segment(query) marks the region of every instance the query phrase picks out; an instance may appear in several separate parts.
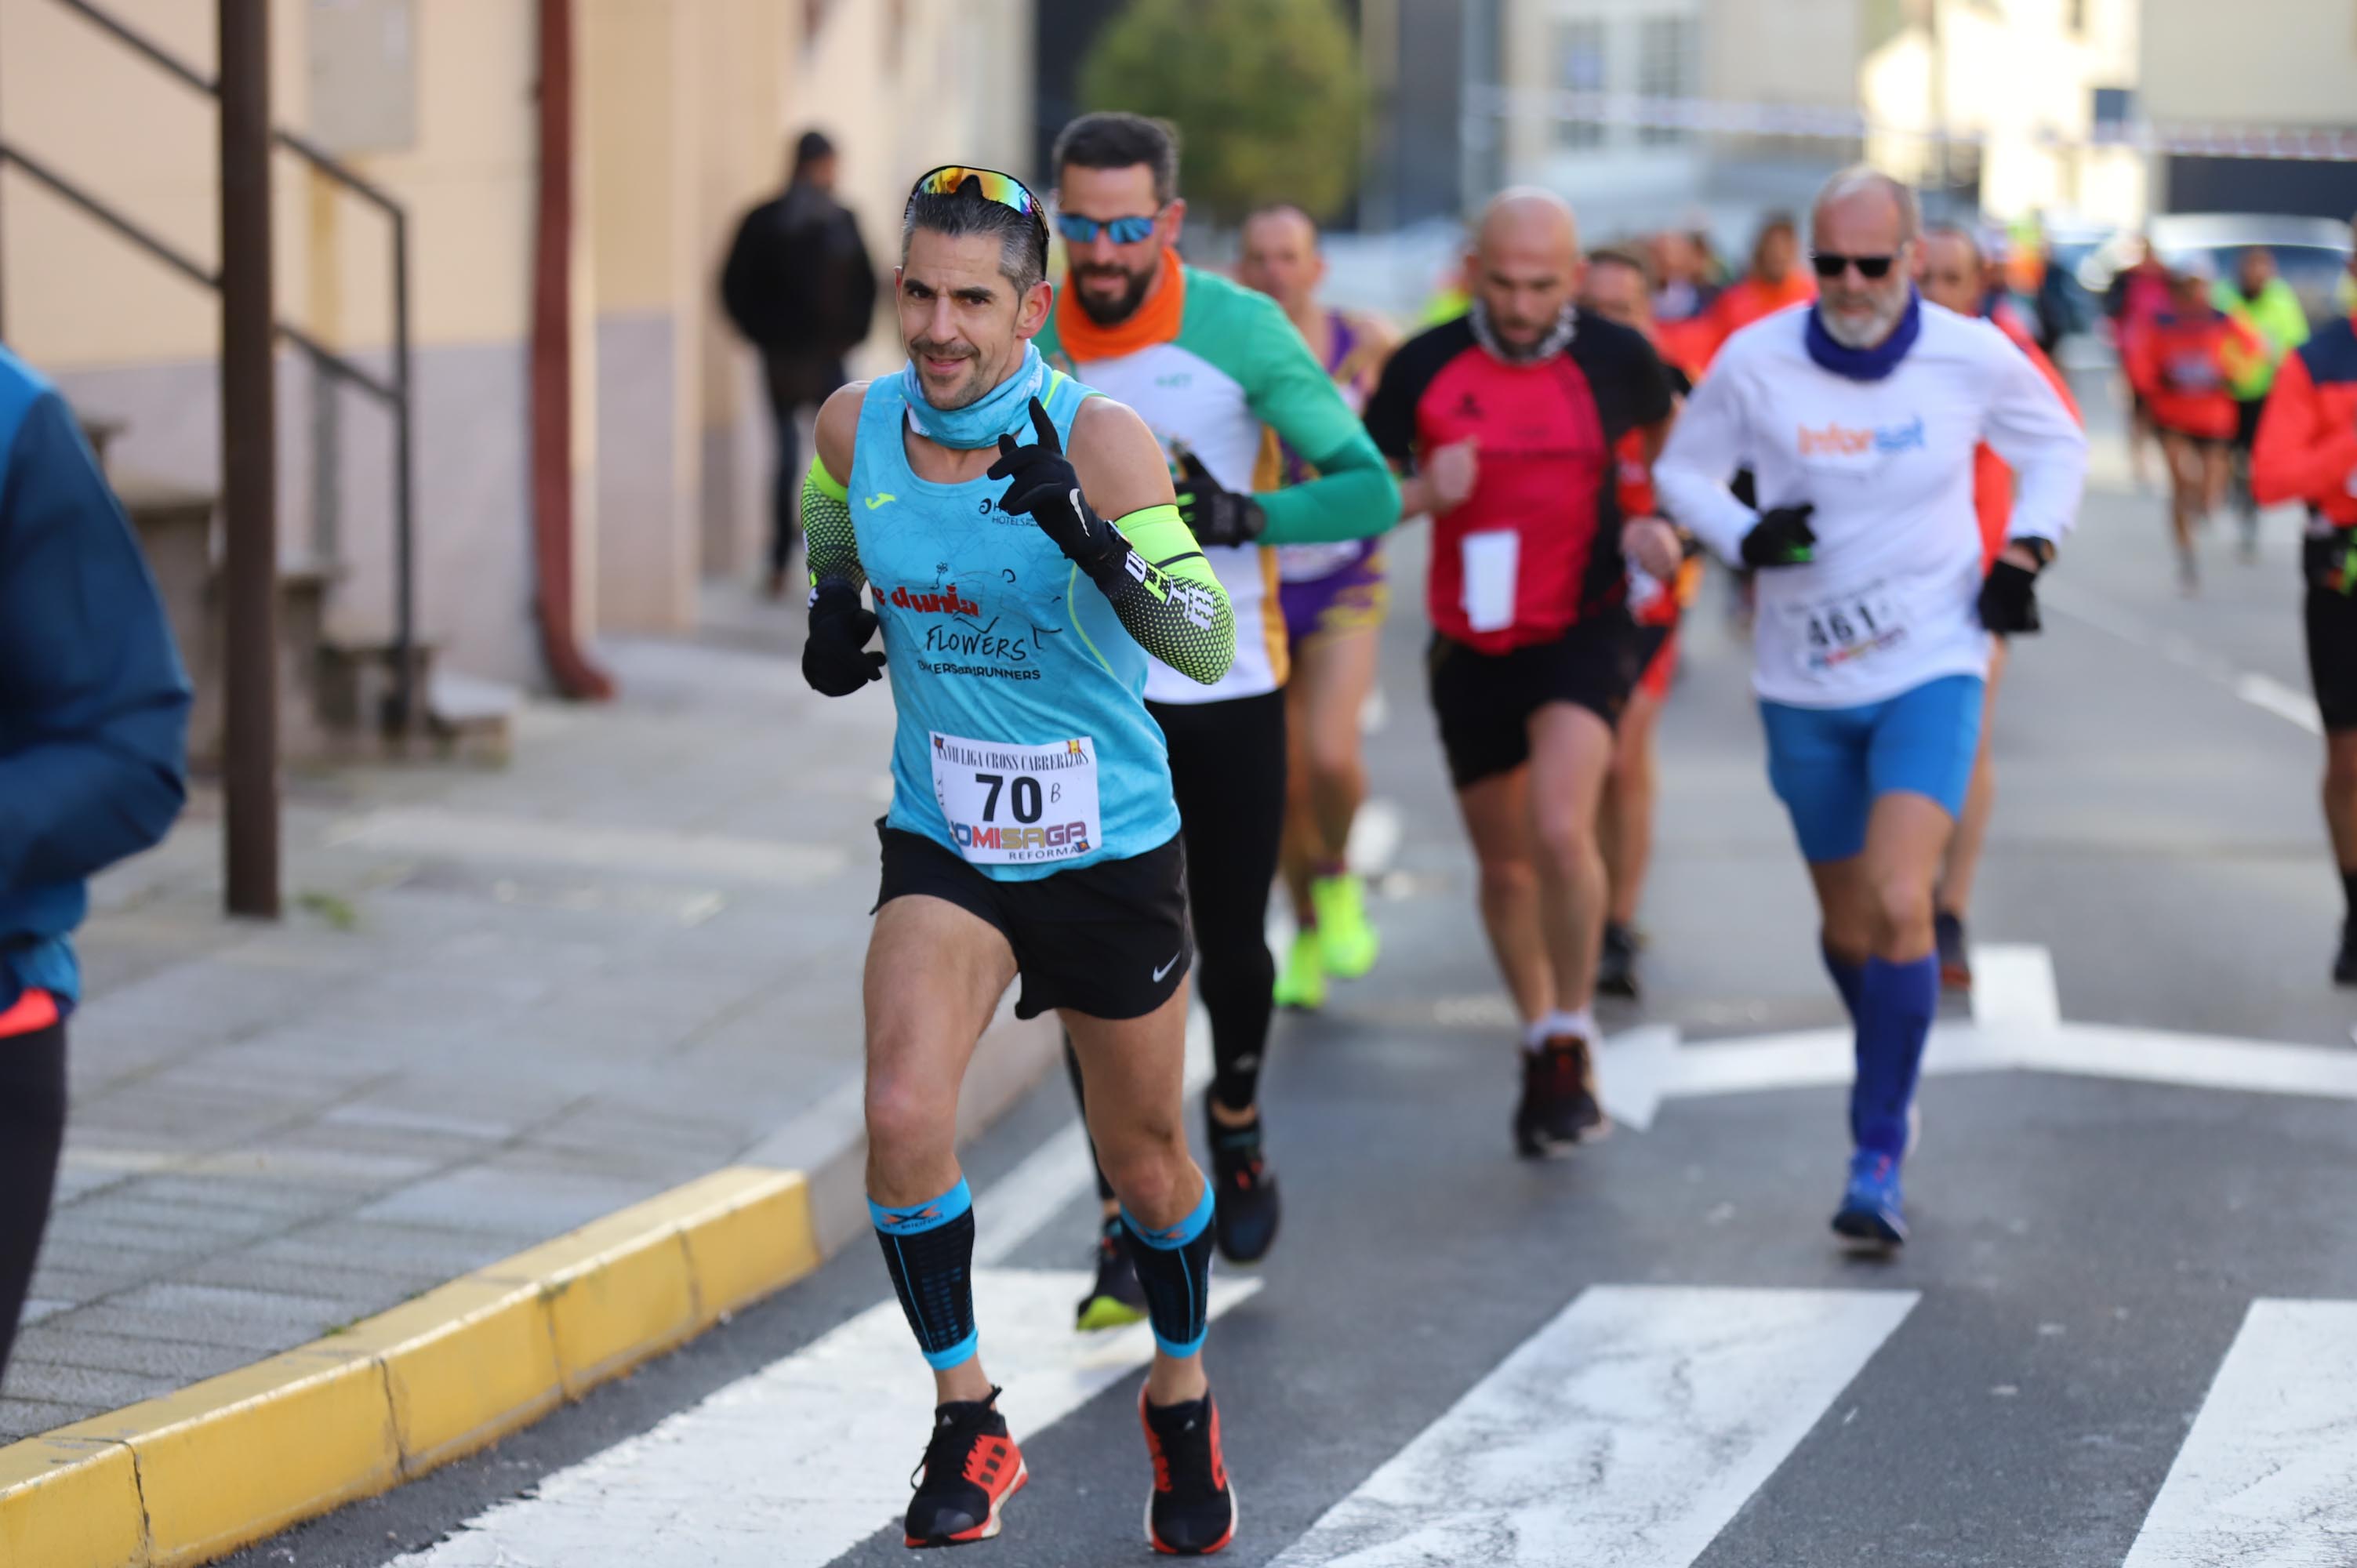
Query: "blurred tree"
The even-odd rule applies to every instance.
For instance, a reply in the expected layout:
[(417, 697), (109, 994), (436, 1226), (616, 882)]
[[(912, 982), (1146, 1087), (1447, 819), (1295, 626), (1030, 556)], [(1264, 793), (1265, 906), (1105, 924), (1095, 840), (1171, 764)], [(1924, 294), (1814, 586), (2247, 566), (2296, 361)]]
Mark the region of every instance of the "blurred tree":
[(1338, 0), (1134, 0), (1101, 32), (1080, 68), (1080, 100), (1090, 110), (1119, 109), (1167, 118), (1178, 125), (1182, 139), (1181, 186), (1187, 199), (1226, 225), (1265, 202), (1291, 201), (1322, 220), (1345, 205), (1353, 188), (1368, 92), (1355, 38)]

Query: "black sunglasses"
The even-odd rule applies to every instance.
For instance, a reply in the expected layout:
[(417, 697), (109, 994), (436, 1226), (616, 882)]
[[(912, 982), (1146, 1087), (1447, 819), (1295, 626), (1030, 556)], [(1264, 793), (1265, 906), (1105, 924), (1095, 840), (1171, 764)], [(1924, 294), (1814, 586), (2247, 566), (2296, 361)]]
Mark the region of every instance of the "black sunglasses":
[(1855, 265), (1862, 277), (1868, 280), (1879, 280), (1888, 275), (1897, 258), (1891, 254), (1853, 256), (1830, 252), (1812, 252), (1812, 263), (1817, 277), (1828, 281), (1839, 278), (1847, 267)]

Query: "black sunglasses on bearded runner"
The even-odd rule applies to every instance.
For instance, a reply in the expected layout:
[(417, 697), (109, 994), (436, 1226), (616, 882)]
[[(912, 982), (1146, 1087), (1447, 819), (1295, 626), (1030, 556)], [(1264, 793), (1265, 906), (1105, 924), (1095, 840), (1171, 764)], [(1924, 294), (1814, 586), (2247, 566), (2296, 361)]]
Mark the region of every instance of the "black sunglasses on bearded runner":
[(1841, 277), (1847, 267), (1855, 265), (1862, 277), (1871, 281), (1879, 280), (1887, 276), (1897, 258), (1890, 254), (1853, 256), (1832, 252), (1818, 252), (1812, 254), (1812, 263), (1817, 277), (1828, 281)]

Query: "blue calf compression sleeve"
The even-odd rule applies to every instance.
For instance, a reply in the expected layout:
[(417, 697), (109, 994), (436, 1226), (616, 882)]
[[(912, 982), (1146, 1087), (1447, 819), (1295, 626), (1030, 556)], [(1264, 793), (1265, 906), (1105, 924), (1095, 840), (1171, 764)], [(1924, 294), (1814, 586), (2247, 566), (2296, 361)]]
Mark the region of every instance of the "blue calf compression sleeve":
[(1921, 1061), (1937, 1004), (1939, 983), (1937, 958), (1930, 956), (1903, 964), (1871, 958), (1860, 968), (1856, 1033), (1857, 1071), (1851, 1103), (1852, 1132), (1858, 1148), (1899, 1157), (1906, 1151), (1910, 1108), (1915, 1092)]
[(869, 1201), (871, 1217), (899, 1298), (927, 1362), (940, 1371), (970, 1360), (977, 1349), (971, 1277), (974, 1231), (970, 1189), (963, 1178), (949, 1192), (937, 1198), (914, 1205), (887, 1206)]
[(1121, 1216), (1133, 1243), (1132, 1259), (1148, 1306), (1148, 1315), (1157, 1345), (1164, 1354), (1177, 1358), (1191, 1357), (1202, 1348), (1208, 1322), (1208, 1276), (1212, 1249), (1213, 1193), (1208, 1180), (1195, 1209), (1177, 1226), (1160, 1231), (1146, 1227), (1124, 1206)]

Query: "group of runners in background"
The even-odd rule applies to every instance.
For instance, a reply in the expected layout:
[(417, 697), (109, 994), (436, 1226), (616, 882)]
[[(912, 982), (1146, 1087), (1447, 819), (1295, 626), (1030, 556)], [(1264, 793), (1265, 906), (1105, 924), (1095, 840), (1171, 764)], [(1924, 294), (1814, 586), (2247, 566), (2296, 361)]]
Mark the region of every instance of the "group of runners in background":
[[(1584, 249), (1572, 207), (1547, 190), (1501, 191), (1478, 216), (1455, 297), (1396, 346), (1376, 321), (1324, 306), (1317, 226), (1290, 206), (1249, 215), (1234, 278), (1186, 263), (1177, 134), (1159, 121), (1101, 113), (1066, 126), (1052, 153), (1052, 202), (999, 171), (947, 165), (910, 192), (895, 296), (908, 368), (827, 400), (802, 495), (812, 582), (805, 678), (842, 697), (889, 674), (898, 723), (866, 986), (869, 1205), (887, 1267), (937, 1385), (938, 1409), (906, 1523), (911, 1547), (985, 1539), (1028, 1474), (983, 1368), (972, 1290), (973, 1198), (956, 1161), (957, 1094), (969, 1057), (1010, 984), (1018, 1016), (1059, 1015), (1103, 1206), (1082, 1330), (1148, 1321), (1157, 1352), (1140, 1397), (1152, 1544), (1180, 1555), (1222, 1550), (1239, 1520), (1203, 1359), (1211, 1262), (1257, 1262), (1275, 1242), (1282, 1211), (1258, 1087), (1277, 1006), (1313, 1007), (1376, 962), (1381, 942), (1348, 853), (1366, 783), (1359, 740), (1389, 596), (1383, 537), (1406, 521), (1428, 527), (1426, 692), (1477, 870), (1477, 909), (1521, 1025), (1511, 1144), (1524, 1158), (1561, 1157), (1609, 1129), (1598, 1084), (1598, 992), (1631, 995), (1654, 789), (1652, 736), (1704, 553), (1741, 576), (1770, 786), (1788, 811), (1816, 897), (1823, 961), (1856, 1032), (1847, 1169), (1831, 1228), (1847, 1244), (1889, 1250), (1908, 1239), (1900, 1172), (1921, 1131), (1914, 1090), (1942, 984), (1970, 984), (1964, 918), (1993, 795), (1986, 738), (2007, 639), (2040, 629), (2035, 583), (2078, 518), (2089, 448), (2071, 392), (2010, 299), (2007, 259), (1970, 230), (1928, 225), (1910, 188), (1864, 166), (1829, 179), (1806, 219), (1763, 224), (1746, 275), (1718, 287), (1691, 235)], [(2357, 663), (2348, 600), (2357, 583), (2357, 343), (2343, 321), (2289, 360), (2246, 315), (2216, 307), (2202, 269), (2147, 262), (2119, 287), (2123, 363), (2170, 456), (2180, 545), (2207, 513), (2259, 364), (2277, 381), (2255, 424), (2249, 485), (2258, 500), (2308, 502), (2310, 655)], [(2357, 903), (2357, 681), (2319, 666), (2330, 821)], [(1200, 991), (1212, 1046), (1200, 1170), (1185, 1137), (1183, 1040)], [(1282, 882), (1299, 932), (1280, 966), (1265, 939), (1268, 899)], [(1061, 285), (1049, 278), (1050, 224), (1064, 242)]]

